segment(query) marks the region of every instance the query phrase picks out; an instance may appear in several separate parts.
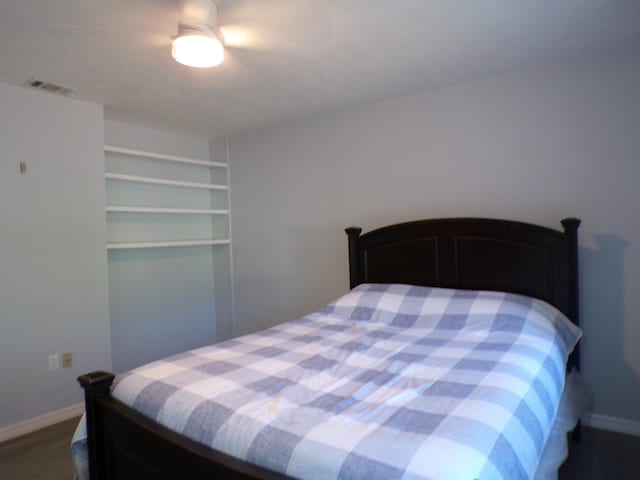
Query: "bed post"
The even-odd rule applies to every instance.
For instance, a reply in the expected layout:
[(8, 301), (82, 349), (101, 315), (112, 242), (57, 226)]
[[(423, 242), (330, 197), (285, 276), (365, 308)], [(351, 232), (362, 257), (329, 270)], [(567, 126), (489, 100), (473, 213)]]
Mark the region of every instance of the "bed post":
[(102, 371), (96, 371), (78, 377), (78, 381), (84, 390), (85, 394), (85, 408), (87, 432), (87, 441), (89, 465), (89, 475), (91, 480), (98, 480), (105, 477), (105, 466), (100, 464), (104, 459), (104, 439), (101, 432), (99, 420), (97, 417), (97, 399), (109, 394), (112, 383), (115, 377), (113, 374)]
[[(580, 219), (571, 217), (561, 220), (567, 243), (567, 247), (569, 266), (568, 276), (569, 298), (569, 317), (573, 323), (579, 326), (579, 291), (578, 248), (578, 236), (577, 231), (581, 222)], [(569, 357), (568, 368), (575, 367), (579, 372), (580, 368), (580, 352), (578, 343)], [(573, 441), (579, 443), (581, 440), (581, 423), (580, 419), (571, 434)]]
[(359, 236), (362, 230), (360, 227), (349, 227), (344, 230), (348, 236), (349, 271), (350, 281), (350, 287), (351, 289), (358, 285), (358, 258), (357, 245)]
[[(579, 276), (578, 265), (578, 236), (577, 231), (581, 221), (576, 218), (566, 218), (561, 221), (564, 231), (567, 243), (567, 247), (569, 266), (569, 277), (568, 281), (569, 299), (569, 308), (568, 315), (574, 324), (580, 326), (579, 317)], [(570, 365), (579, 369), (580, 365), (579, 346), (577, 345), (571, 357)]]

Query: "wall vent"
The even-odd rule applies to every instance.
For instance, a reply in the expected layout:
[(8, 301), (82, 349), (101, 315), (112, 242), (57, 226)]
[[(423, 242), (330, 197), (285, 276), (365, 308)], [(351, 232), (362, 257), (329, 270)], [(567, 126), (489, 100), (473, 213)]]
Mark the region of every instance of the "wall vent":
[(67, 95), (76, 92), (77, 88), (70, 87), (59, 84), (54, 83), (40, 80), (36, 79), (31, 79), (26, 82), (23, 85), (31, 88), (52, 93), (63, 95)]

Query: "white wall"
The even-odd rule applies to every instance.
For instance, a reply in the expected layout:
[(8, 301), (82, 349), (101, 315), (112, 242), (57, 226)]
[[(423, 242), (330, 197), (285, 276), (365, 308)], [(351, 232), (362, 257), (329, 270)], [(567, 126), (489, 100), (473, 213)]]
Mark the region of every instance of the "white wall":
[(238, 333), (245, 333), (297, 317), (324, 304), (348, 289), (346, 226), (355, 225), (370, 229), (391, 223), (431, 217), (482, 216), (522, 220), (558, 228), (560, 219), (569, 215), (581, 218), (581, 267), (583, 328), (583, 369), (595, 392), (594, 412), (640, 422), (640, 297), (637, 293), (640, 275), (640, 61), (637, 46), (550, 67), (535, 69), (329, 114), (230, 138), (231, 187), (233, 214), (235, 305)]
[[(103, 111), (99, 106), (0, 83), (0, 390), (0, 428), (81, 402), (82, 392), (76, 380), (77, 375), (96, 369), (107, 369), (111, 367), (105, 243), (103, 159)], [(48, 372), (48, 355), (73, 351), (74, 363), (72, 368)], [(27, 161), (27, 173), (20, 176), (18, 164)]]
[[(192, 247), (122, 250), (111, 250), (108, 255), (108, 260), (113, 366), (114, 371), (121, 372), (151, 361), (216, 341), (216, 308), (214, 298), (214, 253), (218, 247)], [(146, 215), (134, 214), (108, 214), (108, 236), (110, 241), (171, 240), (207, 238), (211, 236), (212, 222), (209, 216)], [(105, 121), (105, 144), (205, 160), (210, 158), (209, 140), (166, 131), (109, 121)], [(187, 207), (212, 208), (210, 191), (157, 187), (124, 182), (111, 182), (107, 193), (108, 203), (116, 205), (127, 204), (166, 207)], [(208, 168), (110, 155), (107, 161), (110, 171), (209, 183), (211, 173)], [(131, 172), (126, 170), (132, 166), (143, 170)], [(226, 191), (222, 200), (226, 203)]]
[[(213, 233), (216, 238), (229, 238), (232, 242), (227, 246), (215, 246), (213, 255), (215, 277), (214, 294), (216, 313), (216, 328), (217, 340), (221, 341), (236, 336), (233, 316), (233, 282), (232, 259), (233, 240), (231, 235), (232, 209), (228, 192), (224, 192), (227, 198), (227, 204), (230, 214), (226, 220), (216, 222), (213, 226)], [(228, 163), (228, 140), (225, 136), (210, 142), (210, 160), (215, 162)], [(215, 182), (229, 185), (230, 169), (219, 171), (221, 178)]]

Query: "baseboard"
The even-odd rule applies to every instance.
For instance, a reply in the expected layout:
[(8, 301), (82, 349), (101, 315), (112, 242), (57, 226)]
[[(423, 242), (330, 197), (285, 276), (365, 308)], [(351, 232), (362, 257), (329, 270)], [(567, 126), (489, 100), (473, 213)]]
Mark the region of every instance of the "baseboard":
[(8, 426), (0, 428), (0, 443), (32, 432), (81, 415), (84, 411), (84, 403), (79, 403), (39, 416)]
[(622, 418), (598, 414), (587, 414), (582, 418), (582, 422), (585, 426), (627, 434), (631, 435), (640, 436), (640, 422)]

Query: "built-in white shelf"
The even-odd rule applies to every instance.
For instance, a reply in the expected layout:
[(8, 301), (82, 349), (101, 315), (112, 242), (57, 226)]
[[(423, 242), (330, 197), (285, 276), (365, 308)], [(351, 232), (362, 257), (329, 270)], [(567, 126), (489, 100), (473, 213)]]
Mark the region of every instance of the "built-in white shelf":
[(130, 206), (107, 206), (106, 211), (110, 213), (145, 213), (168, 214), (191, 214), (218, 215), (224, 215), (228, 214), (228, 210), (218, 209), (184, 208), (154, 207)]
[[(169, 206), (113, 205), (106, 205), (105, 209), (108, 214), (152, 214), (229, 216), (229, 211), (223, 203), (228, 203), (228, 185), (210, 183), (209, 175), (200, 170), (202, 182), (170, 178), (161, 178), (154, 176), (155, 171), (159, 165), (147, 164), (148, 172), (152, 176), (126, 173), (104, 172), (108, 190), (118, 192), (115, 182), (126, 182), (191, 189), (207, 190), (210, 201), (202, 205), (202, 208), (171, 206), (173, 194), (169, 195), (168, 190), (154, 189), (153, 196), (159, 203), (161, 198), (165, 198), (164, 204)], [(110, 156), (113, 160), (113, 153), (141, 159), (174, 162), (185, 165), (185, 168), (192, 166), (211, 168), (228, 168), (226, 163), (176, 156), (109, 145), (105, 145), (104, 149), (107, 166)], [(225, 245), (231, 243), (229, 239), (212, 238), (197, 240), (168, 240), (157, 238), (146, 241), (114, 241), (107, 244), (107, 250), (141, 249), (150, 248), (208, 246)], [(227, 191), (227, 202), (214, 192)], [(199, 198), (203, 192), (181, 192), (189, 196), (197, 195)], [(143, 199), (148, 192), (140, 191), (141, 198), (139, 203), (149, 203)], [(165, 222), (174, 223), (175, 219), (164, 218)], [(138, 202), (124, 199), (123, 203)], [(122, 162), (122, 167), (126, 168), (128, 162)], [(224, 208), (206, 208), (211, 206), (220, 206)], [(193, 233), (191, 238), (201, 236)], [(145, 223), (135, 223), (140, 227)], [(116, 198), (113, 203), (120, 203)], [(110, 217), (109, 222), (114, 219)]]
[(195, 165), (210, 167), (226, 168), (227, 164), (226, 163), (210, 161), (170, 155), (133, 149), (120, 147), (109, 145), (104, 145), (104, 151), (107, 152), (116, 153), (153, 159)]
[(105, 172), (105, 178), (111, 180), (131, 182), (140, 183), (171, 186), (190, 188), (216, 190), (228, 190), (228, 186), (224, 185), (174, 180), (152, 177), (147, 177), (134, 175), (122, 174), (110, 172)]
[(134, 249), (155, 248), (177, 247), (188, 246), (201, 246), (226, 245), (231, 242), (227, 239), (210, 239), (206, 240), (190, 240), (168, 241), (135, 242), (127, 242), (107, 243), (107, 249), (110, 250)]

